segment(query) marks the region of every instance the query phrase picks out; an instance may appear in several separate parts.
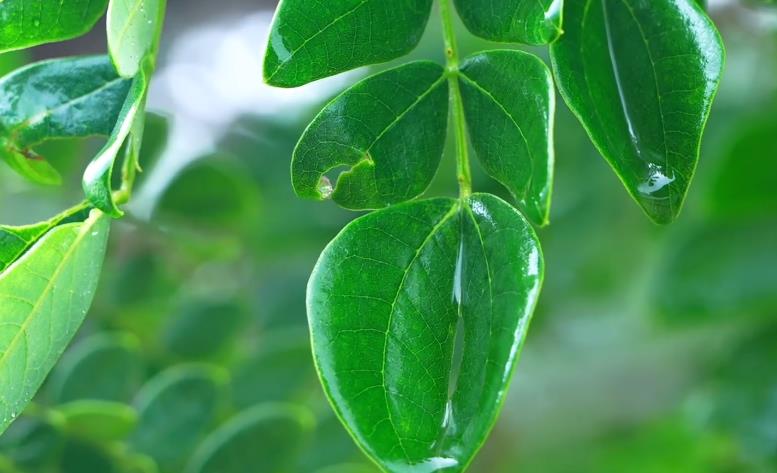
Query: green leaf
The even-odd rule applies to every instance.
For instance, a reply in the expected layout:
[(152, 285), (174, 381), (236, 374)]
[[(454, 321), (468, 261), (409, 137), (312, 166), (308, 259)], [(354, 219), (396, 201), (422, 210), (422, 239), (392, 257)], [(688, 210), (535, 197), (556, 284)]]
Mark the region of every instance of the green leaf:
[(313, 9), (307, 0), (284, 0), (278, 8), (271, 30), (264, 65), (264, 78), (268, 84), (280, 87), (294, 87), (361, 66), (384, 62), (406, 55), (419, 43), (431, 12), (432, 0), (345, 0), (317, 3)]
[(134, 336), (127, 334), (99, 334), (84, 340), (66, 353), (52, 375), (49, 386), (52, 399), (59, 404), (84, 399), (123, 402), (129, 402), (137, 391), (142, 381), (144, 372), (139, 343)]
[(328, 467), (324, 468), (316, 471), (316, 473), (376, 473), (375, 467), (369, 465), (355, 464), (341, 464)]
[(167, 323), (162, 334), (162, 344), (171, 352), (181, 357), (194, 358), (200, 358), (215, 355), (222, 351), (233, 342), (244, 318), (245, 312), (240, 304), (230, 300), (195, 300), (189, 301), (174, 314)]
[(66, 445), (62, 457), (59, 469), (55, 470), (60, 473), (83, 473), (87, 472), (114, 473), (118, 473), (118, 469), (116, 466), (112, 457), (106, 449), (93, 443), (75, 439), (71, 439)]
[[(438, 167), (444, 148), (447, 129), (448, 91), (445, 72), (441, 66), (430, 62), (415, 62), (373, 76), (360, 82), (335, 99), (318, 115), (305, 132), (295, 150), (292, 165), (292, 175), (295, 191), (301, 197), (319, 200), (330, 197), (341, 206), (351, 209), (367, 209), (380, 208), (416, 197), (428, 187)], [(334, 189), (325, 174), (342, 166), (349, 168), (338, 176)]]
[(95, 24), (105, 11), (108, 0), (3, 0), (0, 4), (0, 53), (7, 51), (16, 50), (47, 43), (67, 40), (86, 34)]
[(110, 134), (130, 86), (130, 82), (120, 78), (106, 56), (93, 56), (59, 59), (39, 62), (18, 70), (0, 79), (0, 156), (19, 173), (36, 182), (52, 185), (60, 183), (59, 174), (32, 147), (51, 139)]
[(553, 128), (555, 105), (555, 95), (550, 71), (540, 59), (530, 54), (518, 51), (498, 50), (478, 54), (466, 60), (460, 68), (460, 84), (471, 143), (488, 174), (506, 186), (532, 221), (540, 226), (548, 223), (551, 197), (554, 159), (553, 142)]
[(691, 0), (582, 0), (566, 2), (564, 15), (564, 36), (551, 46), (551, 57), (561, 94), (587, 130), (593, 142), (621, 179), (629, 192), (652, 220), (658, 223), (670, 223), (679, 214), (698, 161), (701, 138), (720, 79), (724, 61), (723, 45), (713, 23), (696, 3)]
[(292, 463), (306, 433), (312, 428), (314, 421), (312, 415), (303, 408), (289, 405), (263, 404), (238, 414), (230, 421), (211, 434), (198, 448), (186, 469), (186, 473), (244, 473), (247, 468), (255, 468), (265, 473), (284, 473)]
[(94, 211), (84, 223), (73, 223), (59, 226), (49, 232), (24, 255), (0, 274), (0, 433), (6, 429), (32, 398), (82, 322), (91, 304), (100, 274), (109, 230), (109, 222), (100, 212)]
[(78, 205), (46, 221), (31, 225), (15, 227), (0, 225), (0, 273), (2, 271), (21, 256), (36, 242), (50, 230), (58, 225), (76, 221), (83, 221), (87, 216), (88, 209), (83, 205)]
[(66, 432), (82, 439), (100, 443), (104, 442), (125, 440), (135, 428), (138, 420), (138, 416), (135, 410), (131, 407), (121, 403), (91, 400), (80, 400), (58, 406), (55, 411), (62, 415)]
[(166, 0), (110, 0), (107, 17), (107, 27), (108, 47), (115, 66), (121, 76), (131, 78), (138, 74), (142, 66), (143, 60), (148, 54), (155, 55), (163, 23)]
[[(112, 184), (112, 178), (115, 162), (126, 141), (136, 124), (136, 119), (143, 115), (148, 85), (148, 78), (146, 70), (141, 70), (134, 79), (116, 120), (115, 124), (106, 144), (88, 166), (83, 177), (83, 191), (93, 206), (114, 217), (120, 217), (124, 214), (118, 207), (114, 200)], [(131, 146), (137, 146), (134, 142)]]
[[(49, 466), (56, 461), (64, 443), (64, 436), (60, 425), (62, 420), (54, 416), (34, 416), (25, 414), (15, 421), (0, 437), (0, 453), (5, 454), (17, 467), (39, 471), (42, 467)], [(6, 471), (0, 465), (0, 472)]]
[(158, 462), (163, 470), (180, 470), (179, 465), (189, 454), (214, 421), (226, 381), (224, 373), (214, 368), (203, 366), (179, 366), (161, 373), (147, 383), (137, 397), (136, 406), (140, 415), (138, 428), (129, 443), (135, 451), (148, 455)]
[(556, 39), (562, 32), (562, 18), (563, 0), (455, 0), (455, 4), (461, 18), (466, 26), (473, 34), (489, 40), (503, 42), (515, 42), (539, 45), (549, 43)]
[(540, 289), (543, 267), (540, 245), (530, 224), (510, 205), (491, 195), (476, 194), (464, 201), (439, 199), (403, 204), (362, 217), (347, 226), (323, 252), (308, 286), (308, 307), (314, 356), (323, 386), (333, 406), (361, 447), (388, 472), (463, 471), (485, 440), (496, 419), (509, 384)]

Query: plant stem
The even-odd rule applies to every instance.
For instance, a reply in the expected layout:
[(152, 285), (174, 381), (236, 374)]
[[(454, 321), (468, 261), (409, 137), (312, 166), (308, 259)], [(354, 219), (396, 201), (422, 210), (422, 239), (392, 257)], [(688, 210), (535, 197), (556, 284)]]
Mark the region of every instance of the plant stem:
[(457, 167), (457, 175), (461, 198), (467, 198), (472, 192), (472, 183), (469, 159), (469, 152), (466, 126), (463, 103), (460, 89), (458, 73), (459, 65), (458, 47), (455, 33), (453, 12), (450, 0), (440, 0), (440, 10), (446, 53), (446, 66), (451, 98), (451, 104), (456, 143)]

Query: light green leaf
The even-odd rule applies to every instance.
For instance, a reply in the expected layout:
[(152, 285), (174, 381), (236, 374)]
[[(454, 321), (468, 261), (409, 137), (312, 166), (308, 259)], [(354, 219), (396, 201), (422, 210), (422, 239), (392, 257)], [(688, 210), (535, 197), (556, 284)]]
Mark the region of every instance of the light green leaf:
[(189, 454), (214, 421), (219, 406), (227, 376), (221, 371), (211, 367), (195, 365), (197, 366), (177, 366), (161, 373), (147, 383), (137, 397), (136, 406), (140, 416), (138, 428), (129, 443), (135, 451), (148, 455), (158, 462), (162, 469), (180, 471), (180, 465)]
[(551, 57), (561, 94), (587, 130), (593, 142), (621, 179), (629, 192), (652, 220), (658, 223), (669, 223), (679, 215), (699, 158), (701, 138), (722, 73), (724, 58), (722, 42), (713, 23), (694, 0), (581, 0), (566, 2), (564, 17), (565, 34), (551, 46)]
[(109, 230), (109, 221), (98, 211), (94, 211), (84, 223), (73, 223), (59, 226), (49, 232), (19, 259), (0, 274), (0, 434), (18, 416), (37, 391), (47, 375), (79, 327), (91, 304), (100, 274)]
[(562, 20), (563, 0), (455, 0), (455, 4), (461, 18), (466, 26), (473, 34), (492, 41), (525, 43), (538, 45), (553, 42), (562, 32)]
[[(55, 411), (63, 416), (65, 432), (82, 439), (98, 443), (125, 440), (136, 427), (138, 418), (136, 411), (131, 407), (121, 403), (92, 400), (80, 400), (58, 406)], [(120, 375), (119, 371), (115, 375)]]
[(554, 164), (553, 129), (555, 106), (555, 95), (550, 71), (540, 59), (530, 54), (518, 51), (497, 50), (478, 54), (466, 60), (460, 68), (460, 84), (471, 143), (488, 174), (506, 186), (519, 203), (522, 209), (535, 224), (544, 225), (548, 223), (551, 197)]
[(389, 61), (409, 53), (420, 41), (431, 12), (432, 0), (341, 0), (334, 2), (318, 2), (313, 9), (307, 0), (285, 0), (279, 5), (271, 30), (264, 65), (264, 77), (268, 84), (280, 87), (294, 87), (361, 66)]
[[(114, 126), (106, 144), (88, 166), (84, 174), (82, 183), (85, 195), (93, 206), (114, 217), (120, 217), (124, 214), (118, 207), (113, 197), (112, 179), (114, 166), (119, 154), (136, 125), (136, 121), (144, 112), (148, 79), (146, 71), (141, 70), (133, 81)], [(130, 146), (138, 146), (135, 142)]]
[(89, 32), (105, 11), (108, 0), (3, 0), (0, 4), (0, 53), (7, 51), (21, 49), (52, 42), (62, 41), (80, 36)]
[(237, 414), (233, 419), (211, 434), (198, 448), (186, 469), (185, 473), (245, 473), (248, 464), (264, 473), (285, 473), (293, 462), (295, 454), (299, 449), (306, 433), (312, 428), (314, 422), (313, 417), (308, 411), (300, 407), (278, 404), (263, 404)]
[(121, 76), (131, 78), (139, 73), (144, 59), (148, 54), (155, 57), (160, 34), (163, 25), (166, 0), (111, 0), (108, 8), (107, 23), (108, 48), (116, 68)]
[[(447, 129), (448, 89), (445, 72), (441, 66), (430, 62), (415, 62), (375, 75), (357, 84), (332, 101), (316, 118), (305, 132), (295, 150), (292, 165), (292, 178), (296, 193), (301, 197), (321, 200), (330, 197), (341, 206), (351, 209), (374, 209), (411, 199), (421, 194), (428, 187), (438, 167), (444, 148)], [(325, 174), (341, 167), (349, 168), (338, 176), (334, 189)]]
[(361, 217), (346, 227), (324, 251), (308, 285), (308, 307), (314, 356), (324, 389), (340, 418), (366, 453), (388, 472), (464, 471), (490, 432), (503, 402), (538, 296), (544, 269), (538, 240), (530, 224), (510, 205), (491, 195), (477, 194), (465, 200), (438, 199), (402, 204)]
[(115, 123), (130, 86), (130, 82), (120, 78), (106, 56), (93, 56), (59, 59), (39, 62), (18, 70), (0, 79), (0, 156), (19, 173), (36, 182), (52, 185), (60, 183), (59, 174), (32, 148), (36, 145), (51, 139), (109, 134)]
[(140, 387), (144, 373), (139, 343), (134, 336), (127, 334), (99, 334), (86, 339), (76, 345), (65, 354), (52, 375), (48, 386), (53, 400), (58, 403), (66, 403), (82, 399), (124, 402), (129, 402)]

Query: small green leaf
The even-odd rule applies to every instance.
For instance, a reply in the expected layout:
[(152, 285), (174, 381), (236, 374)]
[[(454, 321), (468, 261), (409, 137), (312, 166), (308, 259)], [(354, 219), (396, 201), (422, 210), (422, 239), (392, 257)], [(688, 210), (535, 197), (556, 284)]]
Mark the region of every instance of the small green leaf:
[(553, 142), (553, 128), (555, 105), (555, 95), (550, 71), (540, 59), (530, 54), (518, 51), (498, 50), (478, 54), (466, 60), (460, 68), (461, 90), (471, 143), (488, 174), (506, 186), (532, 221), (539, 225), (547, 225), (549, 218), (554, 159)]
[[(441, 66), (430, 62), (415, 62), (373, 76), (360, 82), (332, 101), (316, 118), (305, 132), (295, 150), (292, 165), (292, 175), (295, 191), (301, 197), (319, 200), (330, 197), (341, 206), (351, 209), (374, 209), (411, 199), (419, 195), (428, 187), (438, 167), (444, 148), (447, 129), (448, 91), (445, 72)], [(343, 166), (349, 168), (339, 175), (333, 189), (326, 173)]]
[(91, 304), (100, 274), (109, 230), (109, 221), (98, 211), (94, 211), (84, 223), (73, 223), (59, 226), (50, 231), (19, 259), (0, 274), (0, 434), (18, 416), (37, 391), (47, 375), (79, 327)]
[(224, 373), (206, 366), (177, 366), (161, 373), (147, 383), (137, 397), (136, 406), (140, 415), (138, 428), (129, 443), (135, 451), (148, 455), (158, 462), (162, 470), (180, 470), (180, 465), (189, 454), (214, 421), (221, 400), (223, 387), (226, 382)]
[(20, 69), (0, 79), (0, 156), (19, 173), (36, 182), (51, 185), (58, 184), (60, 180), (58, 173), (39, 155), (33, 150), (34, 146), (52, 139), (110, 134), (130, 86), (130, 82), (120, 78), (106, 56), (92, 56), (42, 61)]
[(86, 339), (68, 351), (52, 374), (49, 386), (52, 399), (58, 403), (66, 403), (83, 399), (122, 402), (129, 402), (135, 394), (143, 379), (143, 368), (139, 343), (134, 337), (128, 334), (99, 334)]
[(593, 142), (624, 183), (628, 191), (652, 220), (658, 223), (670, 223), (680, 212), (699, 158), (701, 138), (722, 73), (724, 58), (722, 42), (713, 23), (693, 0), (582, 0), (566, 2), (564, 17), (565, 34), (551, 46), (551, 57), (561, 94), (587, 130)]
[(156, 55), (156, 49), (161, 31), (166, 4), (166, 0), (111, 0), (108, 8), (107, 21), (107, 27), (108, 47), (115, 66), (121, 76), (131, 78), (137, 75), (147, 54)]
[(324, 251), (308, 285), (308, 307), (314, 356), (323, 386), (336, 411), (364, 451), (388, 472), (442, 471), (461, 472), (467, 467), (493, 427), (510, 381), (540, 289), (543, 267), (540, 247), (531, 225), (510, 205), (491, 195), (477, 194), (465, 200), (438, 199), (402, 204), (361, 217), (346, 227)]
[(235, 338), (245, 315), (243, 308), (240, 304), (230, 300), (195, 300), (188, 301), (186, 305), (180, 308), (168, 321), (162, 333), (162, 344), (171, 352), (181, 357), (194, 358), (200, 358), (214, 355), (224, 350)]
[(473, 34), (489, 40), (503, 42), (515, 42), (538, 45), (553, 42), (562, 32), (562, 20), (563, 0), (455, 0), (455, 4), (461, 18), (466, 26)]
[(211, 434), (198, 448), (185, 471), (189, 473), (244, 473), (247, 468), (255, 468), (265, 473), (284, 473), (293, 462), (295, 454), (299, 449), (306, 433), (312, 428), (314, 421), (313, 416), (306, 410), (296, 406), (276, 404), (263, 404), (238, 414), (230, 421)]
[(0, 4), (0, 53), (8, 51), (26, 48), (47, 43), (68, 40), (85, 34), (92, 29), (95, 24), (105, 11), (108, 0), (3, 0)]
[(433, 0), (343, 0), (317, 3), (313, 9), (307, 0), (284, 0), (278, 8), (271, 30), (264, 65), (264, 77), (268, 84), (280, 87), (294, 87), (361, 66), (384, 62), (406, 55), (419, 43), (430, 15)]
[(125, 440), (135, 428), (138, 420), (138, 416), (135, 410), (131, 407), (121, 403), (91, 400), (80, 400), (58, 406), (55, 411), (63, 416), (65, 432), (85, 440), (96, 442), (104, 442)]
[(5, 226), (0, 225), (0, 273), (2, 271), (21, 256), (36, 242), (50, 230), (58, 225), (78, 221), (83, 221), (87, 216), (88, 209), (83, 205), (78, 205), (49, 220), (31, 225), (15, 227)]
[(112, 184), (112, 177), (115, 163), (122, 148), (133, 130), (137, 119), (144, 111), (148, 81), (147, 71), (141, 70), (133, 80), (131, 86), (106, 144), (89, 165), (85, 171), (83, 178), (83, 191), (93, 206), (114, 217), (120, 217), (124, 214), (118, 207), (114, 200)]

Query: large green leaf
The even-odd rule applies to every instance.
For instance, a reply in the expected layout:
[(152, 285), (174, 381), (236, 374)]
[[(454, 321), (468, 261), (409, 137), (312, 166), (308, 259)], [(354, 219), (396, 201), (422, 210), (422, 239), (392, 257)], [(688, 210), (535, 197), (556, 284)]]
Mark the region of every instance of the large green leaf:
[(551, 46), (551, 56), (561, 93), (587, 130), (594, 143), (624, 183), (628, 191), (653, 221), (660, 223), (670, 223), (680, 212), (699, 157), (701, 138), (720, 79), (724, 61), (724, 49), (714, 25), (697, 3), (691, 0), (582, 0), (566, 2), (564, 17), (564, 36)]
[(211, 434), (197, 450), (186, 469), (186, 473), (242, 473), (249, 469), (266, 473), (285, 473), (293, 462), (295, 453), (299, 450), (305, 434), (313, 426), (313, 417), (308, 411), (295, 406), (277, 404), (262, 404), (243, 412)]
[(108, 0), (3, 0), (0, 4), (0, 52), (20, 49), (51, 42), (61, 41), (77, 37), (87, 33), (104, 13)]
[(474, 149), (489, 175), (505, 185), (534, 223), (543, 225), (548, 224), (553, 173), (554, 153), (552, 140), (555, 105), (555, 95), (550, 71), (540, 59), (530, 54), (518, 51), (498, 50), (478, 54), (466, 60), (460, 68), (461, 90), (471, 142)]
[(107, 135), (111, 132), (130, 86), (130, 82), (119, 77), (106, 55), (59, 59), (39, 62), (18, 70), (0, 79), (0, 154), (16, 171), (33, 180), (45, 184), (58, 184), (59, 177), (55, 170), (33, 150), (34, 146), (51, 139), (97, 135)]
[(562, 32), (561, 25), (562, 19), (563, 0), (455, 0), (456, 7), (462, 20), (466, 26), (473, 34), (490, 40), (504, 42), (516, 42), (532, 44), (544, 44), (554, 41)]
[(389, 61), (407, 54), (419, 43), (431, 12), (432, 0), (341, 0), (333, 2), (319, 2), (312, 6), (308, 0), (284, 0), (278, 8), (270, 33), (264, 65), (264, 77), (268, 84), (281, 87), (294, 87), (361, 66)]
[[(302, 137), (294, 153), (292, 172), (294, 188), (299, 196), (314, 199), (331, 198), (340, 205), (352, 209), (380, 208), (416, 197), (428, 187), (438, 167), (444, 148), (447, 124), (448, 92), (445, 72), (441, 66), (430, 62), (415, 62), (375, 75), (357, 84), (332, 101), (315, 119)], [(349, 168), (338, 177), (334, 189), (325, 173), (341, 167)]]
[(508, 204), (491, 195), (476, 194), (464, 201), (439, 199), (400, 204), (353, 221), (323, 252), (308, 286), (308, 303), (314, 355), (324, 388), (333, 406), (361, 447), (388, 472), (463, 471), (489, 434), (505, 396), (539, 292), (544, 266), (537, 238), (529, 223)]
[(111, 0), (108, 10), (107, 19), (107, 29), (108, 45), (111, 56), (118, 72), (124, 77), (132, 78), (138, 73), (147, 54), (155, 55), (163, 20), (167, 0)]
[(94, 211), (85, 222), (62, 225), (52, 230), (36, 243), (24, 256), (0, 273), (0, 434), (18, 416), (36, 392), (80, 325), (91, 304), (100, 274), (109, 230), (109, 222), (100, 212)]
[(180, 471), (180, 465), (191, 452), (213, 422), (221, 401), (223, 387), (226, 382), (224, 373), (208, 366), (177, 366), (161, 373), (147, 383), (137, 397), (136, 406), (140, 415), (138, 427), (130, 442), (134, 450), (152, 457), (165, 470)]

